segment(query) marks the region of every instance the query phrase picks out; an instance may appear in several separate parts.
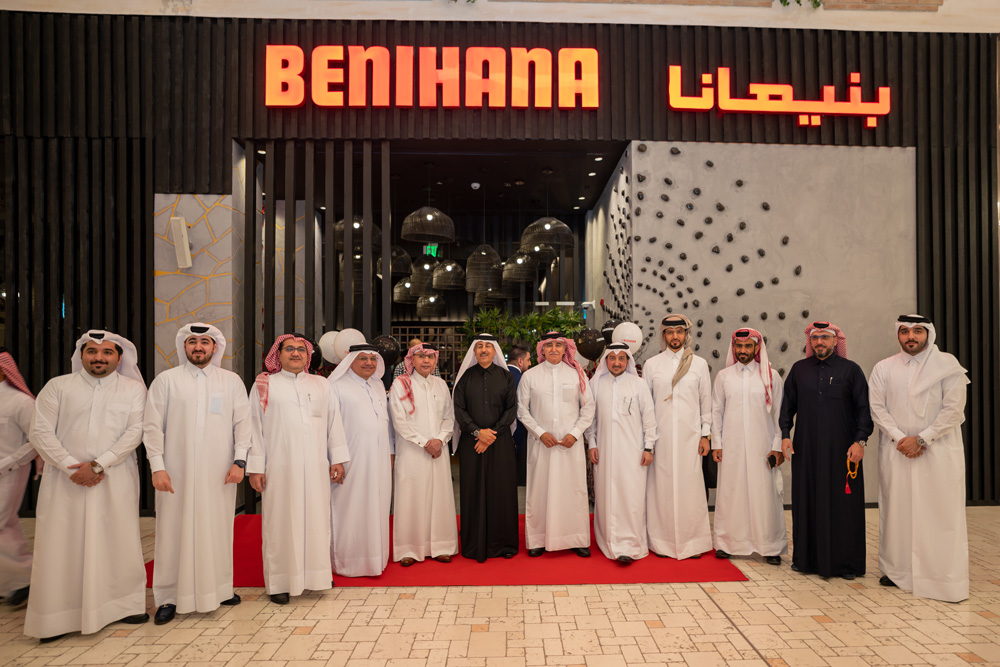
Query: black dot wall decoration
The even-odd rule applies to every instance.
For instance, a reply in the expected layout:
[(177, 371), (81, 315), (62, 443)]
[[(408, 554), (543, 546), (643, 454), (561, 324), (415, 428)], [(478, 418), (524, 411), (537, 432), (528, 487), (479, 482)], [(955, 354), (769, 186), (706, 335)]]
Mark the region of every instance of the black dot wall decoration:
[(743, 316), (742, 314), (741, 320), (745, 323), (749, 321), (749, 316), (745, 314)]
[(782, 320), (783, 320), (786, 318), (786, 314), (782, 311), (781, 310), (778, 314), (778, 318)]
[(672, 179), (671, 179), (668, 177), (667, 177), (663, 179), (665, 184), (669, 186), (671, 186), (673, 183)]
[(711, 225), (713, 221), (712, 217), (706, 217), (704, 221), (706, 225)]
[(770, 206), (768, 202), (762, 202), (761, 207), (764, 211), (768, 211), (770, 210)]
[(680, 155), (681, 153), (680, 149), (676, 147), (672, 147), (669, 152), (673, 155)]
[(750, 262), (749, 261), (749, 257), (746, 255), (742, 255), (741, 258), (741, 262), (746, 263)]
[(781, 238), (781, 241), (782, 245), (788, 245), (790, 238), (786, 235)]
[[(643, 143), (640, 143), (637, 148), (639, 152), (646, 152), (647, 150), (647, 145)], [(679, 154), (679, 149), (678, 152)]]
[(768, 315), (766, 312), (762, 312), (759, 316), (759, 317), (762, 321), (767, 320)]
[(644, 193), (641, 191), (637, 193), (637, 199), (641, 201), (644, 200)]
[(696, 196), (696, 197), (701, 195), (701, 189), (697, 187), (692, 190), (693, 195)]
[(676, 220), (676, 224), (680, 226), (684, 226), (685, 225), (685, 221), (684, 220), (679, 218), (679, 219)]
[(737, 288), (736, 295), (738, 296), (742, 296), (745, 294), (745, 290), (743, 288), (739, 288), (738, 290)]
[(721, 251), (719, 246), (718, 245), (714, 245), (716, 246), (713, 246), (711, 251), (716, 254), (719, 254)]
[(801, 274), (802, 270), (802, 269), (801, 265), (797, 266), (796, 266), (794, 270), (794, 274), (797, 276)]
[(744, 221), (740, 221), (738, 226), (741, 231), (746, 230), (747, 228), (747, 223)]
[(764, 257), (766, 254), (765, 250), (763, 248), (759, 248), (757, 251), (757, 253), (760, 257)]
[(645, 181), (646, 180), (646, 176), (645, 175), (640, 173), (636, 177), (637, 181), (641, 183)]
[(720, 212), (721, 212), (725, 211), (726, 207), (721, 203), (717, 203), (716, 205), (716, 209)]
[(783, 352), (787, 351), (788, 347), (788, 343), (787, 342), (783, 342), (780, 348), (781, 351)]
[(717, 359), (720, 358), (720, 352), (717, 350), (713, 350), (712, 352), (712, 356)]
[(728, 264), (725, 269), (728, 272), (732, 272), (733, 268), (733, 266), (732, 264)]
[(687, 259), (687, 255), (685, 252), (681, 252), (679, 255), (679, 259), (683, 261)]
[(734, 237), (732, 233), (727, 233), (726, 238), (727, 242), (732, 242), (734, 239)]
[(694, 235), (695, 239), (700, 239), (704, 236), (703, 232), (699, 231), (697, 231)]
[(758, 281), (755, 283), (755, 287), (758, 289), (760, 289), (764, 287), (764, 283), (762, 281)]
[(809, 316), (809, 310), (803, 310), (802, 313), (802, 317), (804, 318), (808, 318)]
[(775, 277), (772, 277), (770, 282), (772, 283), (770, 284), (776, 285), (780, 283), (779, 278)]
[(719, 315), (715, 318), (718, 323), (722, 323), (724, 320), (723, 316)]
[(657, 211), (656, 213), (656, 217), (659, 218), (663, 218), (664, 216), (662, 211)]
[(715, 336), (717, 340), (721, 340), (722, 337), (722, 333), (720, 332), (716, 332)]
[(711, 303), (714, 304), (718, 303), (718, 298), (717, 296), (713, 296), (711, 299)]
[(740, 188), (743, 187), (744, 183), (745, 182), (741, 179), (737, 179), (735, 183), (736, 187)]

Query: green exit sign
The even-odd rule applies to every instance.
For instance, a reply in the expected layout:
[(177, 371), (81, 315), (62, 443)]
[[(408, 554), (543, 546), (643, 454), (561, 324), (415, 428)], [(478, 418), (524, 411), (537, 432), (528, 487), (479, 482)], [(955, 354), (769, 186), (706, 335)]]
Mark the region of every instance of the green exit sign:
[(438, 244), (429, 244), (424, 246), (423, 251), (425, 255), (427, 255), (438, 258), (441, 257), (441, 252), (440, 248)]

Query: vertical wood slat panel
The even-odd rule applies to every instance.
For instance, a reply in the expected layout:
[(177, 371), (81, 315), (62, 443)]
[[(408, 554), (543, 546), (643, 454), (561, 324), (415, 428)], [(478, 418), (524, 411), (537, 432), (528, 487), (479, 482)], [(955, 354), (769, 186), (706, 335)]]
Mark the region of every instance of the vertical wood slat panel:
[(314, 297), (317, 285), (316, 276), (316, 263), (315, 254), (316, 250), (315, 157), (315, 141), (306, 139), (304, 150), (304, 183), (305, 187), (304, 200), (304, 315), (305, 321), (303, 331), (310, 340), (316, 341), (316, 305)]
[(391, 331), (391, 314), (393, 281), (392, 276), (391, 247), (392, 229), (390, 193), (391, 171), (390, 141), (382, 140), (381, 145), (381, 212), (382, 244), (381, 249), (382, 264), (380, 329), (383, 334), (389, 335)]
[[(369, 341), (372, 337), (372, 300), (366, 297), (371, 290), (367, 288), (373, 284), (372, 277), (373, 250), (372, 243), (373, 208), (372, 203), (372, 140), (364, 140), (362, 147), (363, 160), (362, 165), (362, 209), (363, 213), (361, 275), (362, 285), (366, 286), (366, 295), (362, 297), (362, 313), (361, 330)], [(345, 246), (345, 254), (352, 251)], [(388, 264), (390, 258), (386, 257), (384, 261)], [(345, 227), (351, 223), (346, 220)]]
[(284, 171), (285, 177), (284, 188), (285, 200), (284, 233), (283, 292), (284, 298), (284, 312), (283, 333), (292, 333), (297, 331), (296, 324), (296, 264), (295, 255), (297, 239), (297, 215), (295, 183), (296, 169), (296, 142), (292, 140), (284, 141)]
[[(257, 144), (252, 140), (247, 140), (244, 145), (245, 157), (244, 182), (243, 277), (243, 282), (241, 286), (243, 303), (243, 321), (244, 361), (241, 375), (248, 390), (254, 381), (259, 364), (259, 357), (256, 347), (256, 337), (257, 333), (256, 316), (257, 307), (256, 276), (257, 258), (260, 246), (260, 226), (257, 221), (256, 212), (256, 154)], [(244, 487), (244, 494), (248, 493)]]
[(335, 142), (329, 140), (324, 142), (324, 212), (323, 216), (324, 226), (324, 257), (324, 331), (330, 331), (337, 330), (339, 319), (337, 315), (337, 296), (339, 292), (338, 261), (336, 249), (335, 222), (336, 218), (335, 185)]
[(265, 145), (267, 150), (264, 159), (264, 227), (262, 255), (263, 273), (263, 349), (269, 349), (275, 338), (275, 256), (277, 251), (275, 242), (276, 226), (275, 212), (276, 192), (276, 141), (268, 140)]
[(344, 300), (343, 315), (343, 328), (352, 328), (354, 319), (354, 306), (355, 302), (353, 284), (353, 213), (353, 142), (349, 140), (344, 142), (343, 185), (344, 212), (343, 239), (343, 259), (340, 263), (340, 271), (343, 287), (341, 293)]

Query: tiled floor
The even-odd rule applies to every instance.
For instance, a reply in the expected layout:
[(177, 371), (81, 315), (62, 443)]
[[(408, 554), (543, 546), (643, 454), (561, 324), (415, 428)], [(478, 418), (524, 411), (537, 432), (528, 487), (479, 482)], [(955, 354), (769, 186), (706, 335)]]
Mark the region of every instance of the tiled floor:
[[(415, 588), (342, 588), (296, 598), (287, 607), (270, 604), (260, 589), (242, 589), (243, 604), (204, 615), (189, 615), (164, 626), (115, 624), (91, 636), (72, 635), (44, 647), (22, 635), (24, 611), (0, 605), (0, 665), (175, 665), (284, 666), (327, 665), (367, 667), (586, 665), (590, 667), (661, 664), (701, 666), (722, 665), (1000, 665), (1000, 508), (968, 508), (972, 598), (960, 605), (935, 602), (877, 585), (877, 512), (869, 509), (869, 576), (850, 582), (791, 573), (787, 558), (779, 569), (755, 559), (733, 559), (750, 581), (712, 584), (677, 584)], [(152, 555), (152, 520), (144, 520), (144, 550)]]

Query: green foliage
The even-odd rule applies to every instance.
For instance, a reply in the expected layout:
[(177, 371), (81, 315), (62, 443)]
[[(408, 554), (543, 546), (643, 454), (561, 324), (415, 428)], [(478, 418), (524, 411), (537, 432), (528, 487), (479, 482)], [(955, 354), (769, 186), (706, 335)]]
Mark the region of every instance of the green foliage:
[(471, 344), (472, 338), (479, 333), (489, 333), (495, 335), (499, 340), (505, 355), (513, 344), (519, 343), (528, 347), (532, 354), (536, 344), (542, 335), (548, 331), (557, 330), (565, 333), (568, 337), (573, 338), (584, 328), (583, 314), (578, 311), (566, 311), (554, 308), (544, 312), (533, 312), (518, 316), (503, 308), (480, 309), (472, 320), (467, 321), (462, 327), (467, 345)]

